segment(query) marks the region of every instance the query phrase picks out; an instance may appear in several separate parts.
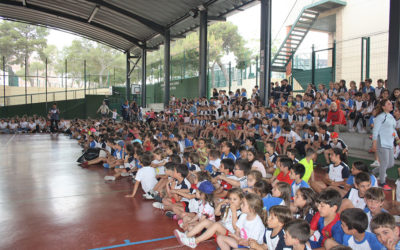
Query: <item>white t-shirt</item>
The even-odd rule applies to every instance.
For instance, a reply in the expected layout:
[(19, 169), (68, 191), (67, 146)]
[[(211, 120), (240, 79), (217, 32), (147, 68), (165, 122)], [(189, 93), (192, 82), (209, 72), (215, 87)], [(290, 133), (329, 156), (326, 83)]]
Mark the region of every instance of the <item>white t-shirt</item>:
[(36, 129), (36, 124), (34, 123), (30, 123), (28, 124), (29, 128), (29, 129), (34, 130), (32, 129)]
[(18, 126), (18, 124), (16, 123), (11, 123), (10, 121), (9, 126), (9, 128), (13, 130), (15, 130)]
[(152, 189), (153, 189), (157, 182), (156, 176), (154, 168), (150, 167), (151, 166), (147, 166), (139, 169), (136, 175), (135, 179), (136, 181), (140, 181), (142, 186), (143, 191), (146, 193)]
[[(233, 227), (232, 221), (233, 221), (232, 211), (229, 207), (228, 210), (227, 215), (224, 214), (222, 217), (221, 223), (229, 232), (234, 233), (235, 233), (235, 231)], [(238, 209), (236, 212), (238, 218), (241, 213), (240, 209), (239, 211)]]
[(260, 161), (256, 160), (255, 160), (252, 165), (252, 168), (254, 168), (260, 172), (261, 172), (263, 178), (267, 177), (266, 176), (266, 171), (264, 166)]
[[(165, 167), (163, 166), (159, 166), (161, 167), (156, 167), (155, 170), (156, 171), (156, 175), (164, 175), (165, 173)], [(160, 160), (153, 160), (152, 163), (154, 164), (158, 164), (164, 161), (165, 160), (158, 161)]]
[(28, 124), (26, 121), (22, 121), (24, 122), (20, 122), (20, 127), (23, 128), (27, 128)]
[[(359, 193), (357, 189), (353, 188), (351, 188), (349, 192), (347, 197), (352, 203), (355, 208), (357, 208), (364, 209), (366, 206), (365, 199), (360, 197), (359, 198)], [(346, 199), (346, 196), (345, 197)]]
[(236, 224), (236, 225), (239, 229), (240, 233), (240, 238), (247, 240), (251, 238), (255, 240), (259, 243), (257, 244), (261, 244), (263, 243), (263, 239), (265, 228), (265, 227), (259, 215), (256, 215), (256, 218), (252, 220), (247, 220), (247, 214), (242, 214), (238, 220)]
[(197, 215), (199, 219), (204, 215), (207, 219), (214, 221), (215, 221), (215, 219), (214, 208), (207, 202), (202, 202), (202, 200), (199, 204)]
[(194, 199), (190, 199), (189, 202), (188, 206), (189, 212), (194, 213), (195, 213), (200, 210), (199, 209), (199, 208), (201, 201), (197, 199), (193, 198)]
[(2, 122), (4, 123), (0, 123), (0, 129), (6, 129), (8, 125), (6, 122)]

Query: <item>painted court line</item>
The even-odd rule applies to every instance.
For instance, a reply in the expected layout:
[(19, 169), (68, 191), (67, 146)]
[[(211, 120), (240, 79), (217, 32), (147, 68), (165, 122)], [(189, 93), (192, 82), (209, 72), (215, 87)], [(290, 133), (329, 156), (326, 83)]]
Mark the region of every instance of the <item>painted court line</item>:
[(93, 250), (99, 250), (110, 249), (122, 247), (136, 245), (148, 243), (165, 240), (175, 238), (175, 236), (169, 236), (167, 237), (159, 238), (148, 240), (133, 242), (128, 241), (130, 240), (124, 240), (125, 244), (122, 244), (109, 246), (103, 247), (90, 249)]
[(9, 139), (5, 145), (5, 146), (9, 146), (7, 145), (13, 140), (16, 135), (17, 134), (13, 134), (13, 136)]

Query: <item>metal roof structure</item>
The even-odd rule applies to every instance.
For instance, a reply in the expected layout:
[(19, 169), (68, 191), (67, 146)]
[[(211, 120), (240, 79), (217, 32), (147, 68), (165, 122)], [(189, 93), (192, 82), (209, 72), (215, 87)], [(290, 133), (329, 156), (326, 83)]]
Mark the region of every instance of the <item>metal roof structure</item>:
[(199, 10), (207, 9), (209, 21), (222, 20), (236, 11), (240, 11), (257, 3), (257, 0), (0, 0), (0, 16), (4, 19), (29, 23), (62, 30), (100, 42), (122, 51), (129, 51), (134, 54), (140, 54), (141, 48), (156, 49), (163, 41), (163, 35), (166, 30), (170, 30), (171, 38), (179, 38), (199, 27)]

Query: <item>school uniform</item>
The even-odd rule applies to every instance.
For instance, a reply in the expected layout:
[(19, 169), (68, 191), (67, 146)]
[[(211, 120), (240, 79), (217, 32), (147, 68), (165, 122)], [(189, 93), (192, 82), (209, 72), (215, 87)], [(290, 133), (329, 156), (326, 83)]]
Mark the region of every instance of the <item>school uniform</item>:
[(344, 235), (343, 244), (343, 245), (351, 247), (354, 250), (375, 250), (382, 249), (383, 245), (379, 242), (375, 234), (369, 232), (365, 232), (364, 240), (358, 241), (351, 235)]
[(361, 197), (360, 198), (358, 189), (354, 188), (349, 189), (351, 190), (343, 197), (349, 199), (352, 203), (355, 208), (358, 208), (363, 209), (366, 207), (366, 203), (365, 202), (364, 197)]

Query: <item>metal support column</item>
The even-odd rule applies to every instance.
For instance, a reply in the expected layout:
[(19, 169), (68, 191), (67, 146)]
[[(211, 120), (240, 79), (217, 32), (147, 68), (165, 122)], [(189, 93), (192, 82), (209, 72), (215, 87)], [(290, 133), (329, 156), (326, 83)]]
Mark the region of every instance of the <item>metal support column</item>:
[(130, 73), (130, 51), (126, 51), (126, 100), (130, 101), (130, 76), (131, 78)]
[(332, 55), (332, 79), (334, 83), (336, 79), (336, 41), (333, 42)]
[(164, 105), (165, 109), (169, 104), (170, 94), (170, 31), (169, 29), (165, 31), (164, 36)]
[(255, 72), (256, 74), (256, 86), (259, 86), (258, 77), (259, 68), (258, 67), (258, 56), (256, 56), (256, 68)]
[(391, 92), (395, 88), (399, 87), (400, 83), (400, 14), (399, 16), (400, 10), (400, 1), (396, 0), (390, 0), (389, 28), (388, 59), (388, 74), (387, 72), (388, 79), (388, 83), (387, 87)]
[(67, 71), (68, 73), (67, 68), (67, 60), (65, 60), (65, 101), (67, 101), (67, 82), (68, 84), (67, 80), (68, 81)]
[(270, 93), (271, 64), (271, 22), (272, 0), (261, 0), (261, 21), (260, 44), (260, 99), (264, 105), (268, 105), (268, 101)]
[(144, 45), (144, 47), (142, 50), (142, 95), (141, 93), (142, 98), (141, 103), (142, 101), (142, 108), (145, 108), (146, 106), (146, 67), (147, 55), (147, 51)]
[(363, 81), (364, 79), (364, 37), (362, 37), (361, 44), (361, 74), (360, 81)]
[(367, 37), (366, 40), (366, 78), (370, 78), (370, 37)]
[(207, 56), (207, 10), (201, 10), (200, 13), (200, 37), (199, 42), (200, 52), (199, 57), (200, 61), (199, 68), (199, 97), (205, 97), (207, 94), (207, 63), (208, 65)]
[(315, 84), (315, 69), (316, 67), (315, 58), (316, 60), (315, 56), (316, 52), (315, 54), (315, 48), (313, 43), (312, 48), (311, 62), (312, 68), (311, 66), (312, 71), (311, 69), (312, 76), (311, 79), (312, 79), (311, 81), (314, 86)]

